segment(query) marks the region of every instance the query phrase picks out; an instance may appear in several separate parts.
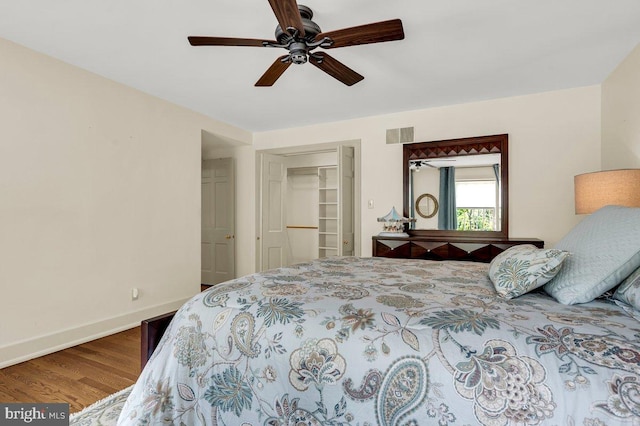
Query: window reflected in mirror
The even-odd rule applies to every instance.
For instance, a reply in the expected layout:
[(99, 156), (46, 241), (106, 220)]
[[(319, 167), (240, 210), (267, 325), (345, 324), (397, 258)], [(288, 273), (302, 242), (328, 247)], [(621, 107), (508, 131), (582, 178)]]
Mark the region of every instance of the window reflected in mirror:
[(492, 166), (457, 169), (456, 177), (456, 206), (457, 230), (466, 231), (496, 231), (500, 229), (499, 218), (497, 211), (499, 204), (499, 182)]

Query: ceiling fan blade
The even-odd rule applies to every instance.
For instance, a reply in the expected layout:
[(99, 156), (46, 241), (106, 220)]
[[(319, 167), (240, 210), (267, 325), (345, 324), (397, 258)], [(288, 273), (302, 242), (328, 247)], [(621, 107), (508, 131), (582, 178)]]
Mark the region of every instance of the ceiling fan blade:
[(282, 30), (288, 32), (288, 28), (292, 27), (298, 30), (300, 37), (304, 36), (304, 28), (296, 0), (268, 0)]
[(276, 60), (267, 70), (260, 78), (255, 84), (256, 87), (272, 86), (278, 79), (287, 69), (291, 65), (291, 61), (283, 62), (283, 60), (288, 58), (288, 55), (283, 55)]
[(336, 79), (348, 86), (352, 86), (362, 80), (364, 77), (337, 60), (323, 52), (309, 57), (309, 62)]
[(333, 40), (333, 44), (327, 46), (322, 45), (323, 48), (334, 48), (364, 44), (384, 42), (404, 39), (404, 33), (401, 19), (392, 20), (369, 24), (321, 33), (315, 37), (315, 41), (320, 41), (322, 38), (327, 37)]
[(202, 36), (188, 36), (189, 43), (193, 46), (243, 46), (262, 47), (266, 44), (277, 44), (277, 42), (272, 40), (251, 39), (245, 38), (214, 37)]

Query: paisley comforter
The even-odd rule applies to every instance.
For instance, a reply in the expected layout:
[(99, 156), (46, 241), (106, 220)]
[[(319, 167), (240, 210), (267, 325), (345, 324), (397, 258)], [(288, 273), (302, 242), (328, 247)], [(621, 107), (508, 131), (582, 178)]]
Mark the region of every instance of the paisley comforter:
[(160, 344), (138, 380), (120, 416), (119, 425), (463, 425), (472, 424), (499, 425), (516, 424), (593, 425), (634, 424), (640, 421), (640, 324), (622, 308), (604, 299), (576, 306), (562, 306), (542, 292), (530, 294), (508, 301), (498, 298), (487, 275), (488, 264), (376, 258), (339, 257), (319, 260), (244, 277), (215, 286), (193, 298), (178, 311)]

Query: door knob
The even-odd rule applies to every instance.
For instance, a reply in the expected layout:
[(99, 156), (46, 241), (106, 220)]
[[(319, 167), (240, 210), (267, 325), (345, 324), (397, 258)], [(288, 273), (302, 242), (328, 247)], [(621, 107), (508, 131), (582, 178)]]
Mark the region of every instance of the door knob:
[(232, 238), (231, 235), (227, 234), (225, 237), (225, 239), (226, 239), (228, 240)]
[(346, 245), (350, 244), (349, 243), (349, 241), (347, 240), (343, 240), (343, 244)]

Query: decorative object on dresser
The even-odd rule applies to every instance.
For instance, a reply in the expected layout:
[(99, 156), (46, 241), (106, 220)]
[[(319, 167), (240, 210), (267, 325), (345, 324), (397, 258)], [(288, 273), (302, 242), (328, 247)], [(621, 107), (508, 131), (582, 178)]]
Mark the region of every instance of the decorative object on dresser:
[(411, 222), (408, 218), (401, 216), (396, 210), (394, 205), (389, 213), (384, 216), (377, 218), (377, 222), (384, 222), (383, 230), (378, 236), (397, 237), (406, 237), (410, 236), (404, 231), (405, 224)]
[(523, 244), (531, 244), (539, 248), (544, 248), (544, 241), (537, 239), (499, 239), (461, 236), (456, 237), (420, 236), (411, 236), (402, 238), (374, 236), (372, 253), (374, 257), (385, 257), (415, 259), (442, 260), (460, 260), (482, 262), (488, 263), (496, 256), (512, 246)]

